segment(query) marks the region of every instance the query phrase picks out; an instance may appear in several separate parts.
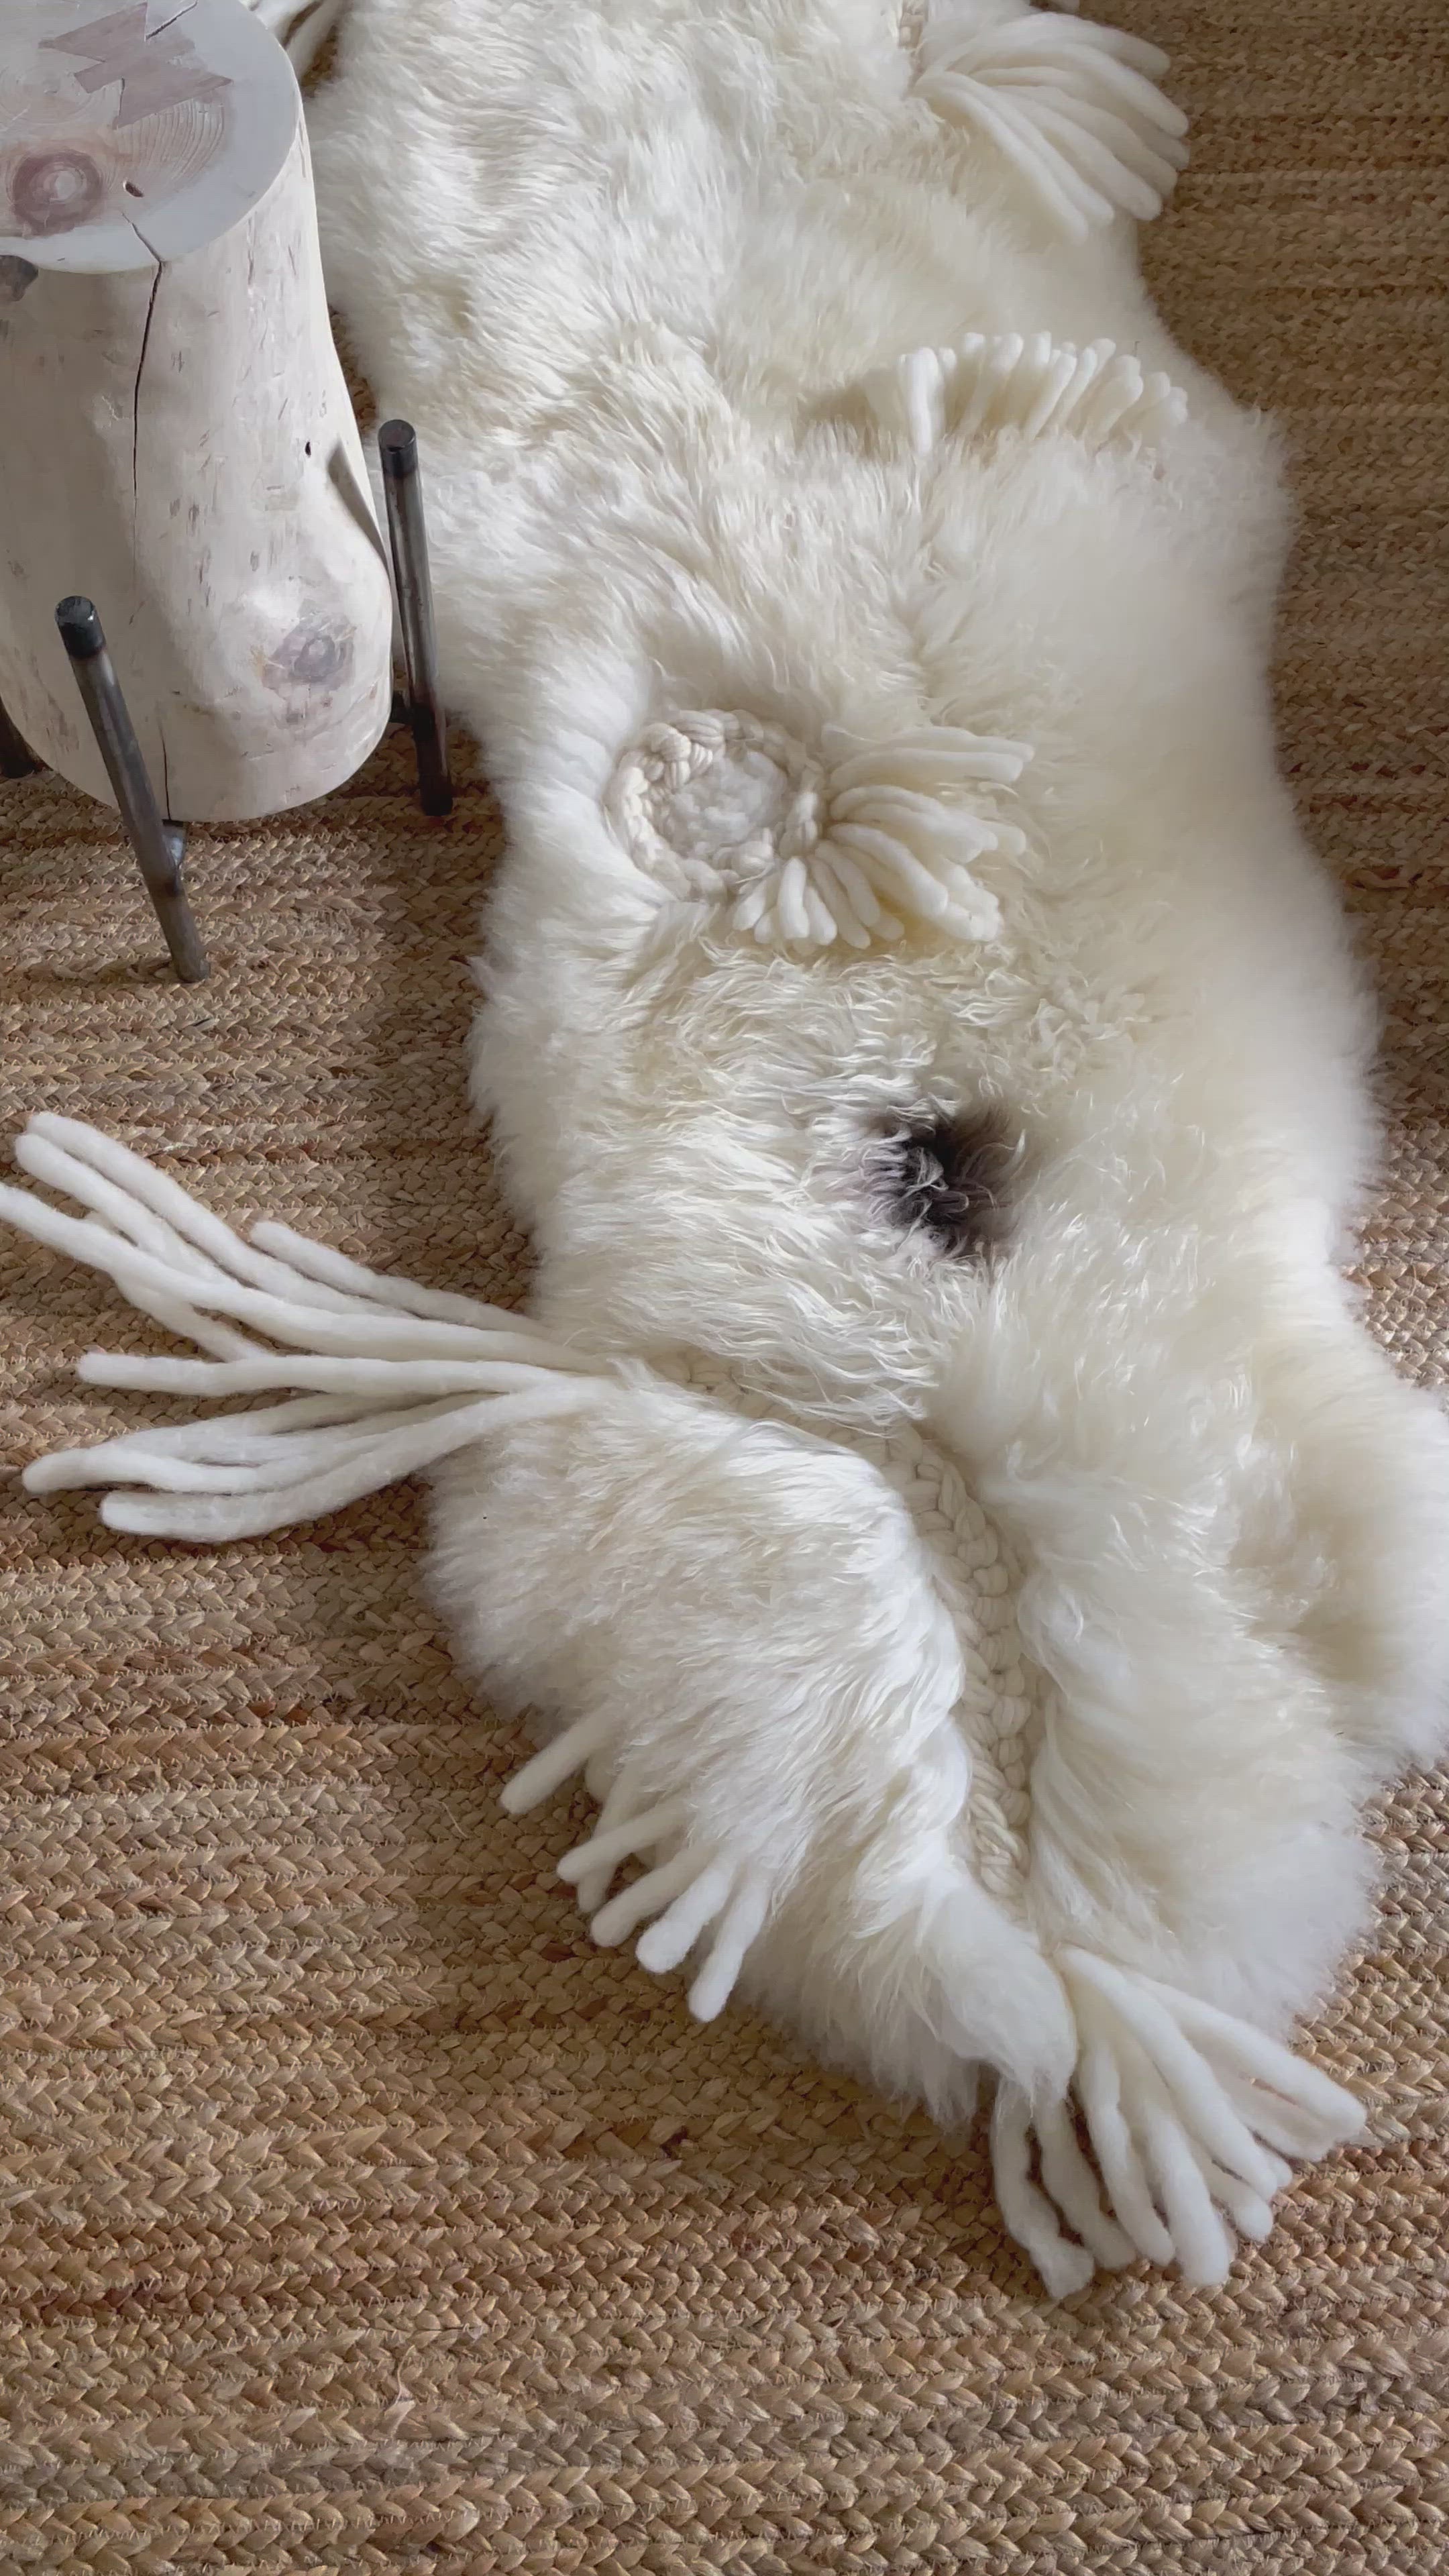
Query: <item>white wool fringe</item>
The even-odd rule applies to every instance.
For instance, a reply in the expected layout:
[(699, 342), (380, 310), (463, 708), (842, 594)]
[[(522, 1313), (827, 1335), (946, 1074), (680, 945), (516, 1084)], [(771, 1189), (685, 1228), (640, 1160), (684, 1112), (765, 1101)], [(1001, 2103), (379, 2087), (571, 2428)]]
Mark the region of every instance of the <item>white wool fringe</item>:
[(1161, 49), (1119, 31), (1052, 10), (1017, 16), (983, 29), (976, 11), (946, 9), (930, 17), (922, 43), (917, 92), (940, 115), (977, 127), (1014, 166), (1056, 229), (1076, 241), (1123, 213), (1145, 220), (1158, 216), (1187, 160), (1186, 118), (1155, 85), (1169, 65)]
[(1034, 334), (968, 335), (954, 348), (920, 348), (862, 379), (859, 392), (885, 431), (901, 435), (918, 455), (927, 456), (949, 434), (964, 440), (1009, 430), (1026, 440), (1068, 432), (1092, 452), (1114, 439), (1137, 444), (1180, 425), (1187, 417), (1187, 397), (1163, 370), (1145, 371), (1137, 358), (1104, 338), (1080, 347), (1040, 331)]
[[(1014, 786), (1031, 756), (1030, 746), (939, 724), (868, 746), (839, 727), (825, 727), (824, 748), (829, 761), (826, 830), (815, 856), (815, 871), (827, 890), (827, 911), (853, 945), (864, 945), (870, 933), (889, 938), (900, 935), (901, 924), (887, 906), (959, 936), (989, 939), (1000, 929), (1000, 905), (970, 874), (970, 861), (991, 849), (1014, 855), (1024, 848), (1023, 834), (1015, 827), (963, 810), (961, 800), (975, 789)], [(771, 915), (766, 900), (747, 895), (736, 908), (735, 923), (760, 935)]]
[[(31, 1492), (108, 1484), (101, 1517), (113, 1528), (202, 1543), (272, 1531), (359, 1498), (504, 1426), (598, 1403), (620, 1384), (603, 1364), (500, 1309), (382, 1277), (279, 1226), (257, 1226), (248, 1244), (135, 1153), (72, 1119), (38, 1115), (15, 1145), (23, 1170), (90, 1211), (78, 1220), (28, 1192), (0, 1188), (0, 1218), (109, 1275), (134, 1304), (215, 1355), (197, 1362), (89, 1353), (78, 1371), (90, 1383), (189, 1393), (302, 1389), (283, 1404), (140, 1433), (35, 1460), (23, 1478)], [(1052, 1961), (1076, 2021), (1077, 2055), (1070, 2086), (1030, 2100), (1009, 2078), (999, 2080), (990, 2132), (1001, 2214), (1056, 2298), (1082, 2289), (1097, 2266), (1176, 2259), (1191, 2281), (1220, 2281), (1232, 2256), (1233, 2232), (1262, 2239), (1293, 2157), (1315, 2159), (1363, 2128), (1361, 2107), (1334, 2082), (1249, 2025), (1185, 1993), (1076, 1947)], [(502, 1795), (508, 1813), (523, 1814), (582, 1771), (603, 1805), (592, 1835), (559, 1862), (604, 1947), (638, 1934), (636, 1956), (655, 1973), (674, 1969), (711, 1935), (689, 1991), (690, 2008), (704, 2021), (721, 2012), (771, 1911), (772, 1885), (759, 1866), (691, 1843), (685, 1802), (641, 1792), (605, 1718), (586, 1717), (561, 1733), (517, 1771)], [(615, 1896), (613, 1878), (626, 1861), (643, 1860), (644, 1873)], [(216, 1317), (249, 1323), (283, 1347), (269, 1350)]]
[[(495, 1426), (578, 1408), (603, 1383), (599, 1367), (502, 1309), (389, 1281), (280, 1227), (260, 1228), (249, 1245), (142, 1158), (80, 1122), (43, 1113), (32, 1120), (14, 1149), (23, 1170), (91, 1211), (82, 1221), (25, 1192), (0, 1188), (0, 1214), (29, 1235), (109, 1275), (134, 1305), (215, 1356), (197, 1361), (90, 1352), (77, 1371), (90, 1384), (207, 1396), (290, 1388), (295, 1402), (151, 1431), (39, 1459), (24, 1472), (27, 1488), (40, 1492), (100, 1484), (145, 1492), (109, 1491), (100, 1514), (110, 1528), (200, 1544), (262, 1534), (337, 1508), (431, 1464)], [(209, 1318), (235, 1316), (285, 1347), (277, 1351)]]

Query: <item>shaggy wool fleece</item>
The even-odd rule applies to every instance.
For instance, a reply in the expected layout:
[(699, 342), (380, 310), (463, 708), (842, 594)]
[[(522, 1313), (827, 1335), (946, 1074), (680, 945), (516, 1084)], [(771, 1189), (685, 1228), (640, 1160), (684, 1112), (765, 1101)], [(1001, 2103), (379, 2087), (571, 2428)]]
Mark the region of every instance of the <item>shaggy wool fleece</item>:
[(561, 1722), (518, 1802), (585, 1764), (604, 1824), (567, 1863), (597, 1932), (666, 1967), (702, 1942), (695, 2008), (717, 2011), (732, 1985), (883, 2085), (960, 2119), (990, 2070), (1002, 2208), (1058, 2292), (1139, 2250), (1220, 2276), (1234, 2227), (1261, 2236), (1289, 2154), (1319, 2152), (1353, 2125), (1340, 2095), (1269, 2047), (1321, 1993), (1371, 1894), (1359, 1814), (1375, 1784), (1442, 1738), (1449, 1463), (1440, 1418), (1370, 1347), (1337, 1270), (1373, 1144), (1365, 1092), (1372, 1019), (1338, 913), (1276, 775), (1264, 660), (1288, 521), (1274, 436), (1171, 346), (1137, 279), (1132, 221), (1157, 212), (1183, 155), (1151, 51), (1016, 0), (739, 0), (726, 12), (689, 0), (353, 0), (312, 125), (328, 280), (381, 402), (421, 437), (446, 685), (483, 744), (512, 844), (489, 915), (475, 1087), (540, 1257), (536, 1323), (603, 1370), (599, 1401), (493, 1431), (438, 1472), (436, 1574), (466, 1652), (489, 1683)]

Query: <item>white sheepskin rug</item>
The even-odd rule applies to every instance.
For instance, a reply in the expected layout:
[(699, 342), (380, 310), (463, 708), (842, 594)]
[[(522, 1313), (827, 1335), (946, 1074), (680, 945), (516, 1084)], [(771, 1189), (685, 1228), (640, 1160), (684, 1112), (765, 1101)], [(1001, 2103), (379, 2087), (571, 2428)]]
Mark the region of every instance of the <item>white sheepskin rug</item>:
[(105, 1483), (111, 1527), (206, 1540), (275, 1527), (434, 1464), (437, 1583), (479, 1678), (544, 1715), (513, 1811), (582, 1772), (603, 1812), (562, 1866), (598, 1939), (689, 1974), (697, 2014), (744, 1996), (881, 2085), (959, 2123), (986, 2073), (1002, 2216), (1058, 2296), (1139, 2253), (1216, 2281), (1291, 2174), (1360, 2128), (1358, 2104), (1285, 2045), (1367, 1915), (1363, 1802), (1442, 1733), (1449, 1466), (1441, 1420), (1369, 1344), (1338, 1271), (1372, 1148), (1365, 1081), (1372, 1022), (1338, 914), (1275, 771), (1264, 663), (1286, 523), (1274, 438), (1170, 345), (1137, 280), (1133, 220), (1157, 215), (1185, 155), (1152, 47), (1023, 1), (353, 0), (313, 125), (329, 279), (383, 407), (417, 423), (425, 462), (444, 675), (505, 803), (512, 847), (490, 910), (475, 1089), (542, 1268), (527, 1320), (379, 1279), (273, 1228), (243, 1245), (122, 1148), (42, 1116), (20, 1160), (90, 1215), (9, 1191), (8, 1217), (93, 1263), (209, 1357), (84, 1363), (98, 1381), (280, 1400), (36, 1464), (32, 1487)]

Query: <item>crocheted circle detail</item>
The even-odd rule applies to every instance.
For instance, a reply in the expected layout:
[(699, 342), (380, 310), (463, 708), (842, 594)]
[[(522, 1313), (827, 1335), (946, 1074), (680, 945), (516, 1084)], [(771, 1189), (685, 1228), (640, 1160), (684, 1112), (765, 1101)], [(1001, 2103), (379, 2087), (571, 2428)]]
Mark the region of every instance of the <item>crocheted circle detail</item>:
[(826, 783), (825, 766), (780, 726), (747, 715), (711, 712), (686, 715), (650, 726), (619, 764), (610, 798), (611, 819), (636, 863), (667, 893), (686, 898), (741, 892), (776, 868), (815, 849), (821, 835)]

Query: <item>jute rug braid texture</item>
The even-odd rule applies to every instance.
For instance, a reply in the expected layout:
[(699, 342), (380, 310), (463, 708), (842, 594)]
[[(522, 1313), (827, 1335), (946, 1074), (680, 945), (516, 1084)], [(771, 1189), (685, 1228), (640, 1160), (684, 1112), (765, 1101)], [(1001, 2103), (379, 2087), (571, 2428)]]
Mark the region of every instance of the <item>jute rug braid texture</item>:
[[(1442, 2303), (1449, 2039), (1441, 2031), (1449, 1846), (1444, 1788), (1413, 1787), (1383, 1819), (1392, 1880), (1381, 1935), (1322, 2038), (1324, 2059), (1378, 2090), (1382, 2148), (1309, 2174), (1262, 2254), (1246, 2251), (1221, 2295), (1129, 2275), (1053, 2313), (998, 2228), (980, 2163), (821, 2073), (738, 2014), (705, 2031), (626, 1957), (595, 1955), (550, 1868), (585, 1812), (506, 1823), (495, 1800), (518, 1740), (493, 1734), (454, 1669), (418, 1585), (421, 1510), (410, 1492), (215, 1558), (105, 1539), (86, 1505), (30, 1504), (3, 1486), (4, 1666), (0, 2563), (22, 2569), (279, 2570), (1146, 2570), (1412, 2576), (1449, 2564), (1449, 2340)], [(1196, 162), (1147, 252), (1174, 329), (1291, 430), (1307, 517), (1282, 647), (1284, 755), (1317, 840), (1348, 886), (1388, 1003), (1389, 1174), (1363, 1265), (1379, 1327), (1411, 1373), (1446, 1376), (1448, 1184), (1442, 554), (1449, 481), (1442, 404), (1449, 28), (1441, 0), (1131, 0), (1127, 22), (1172, 46)], [(419, 820), (397, 737), (342, 796), (277, 828), (198, 835), (194, 883), (217, 963), (211, 985), (183, 994), (149, 962), (155, 941), (113, 837), (54, 783), (0, 790), (5, 1128), (56, 1104), (157, 1153), (228, 1216), (277, 1215), (378, 1264), (507, 1301), (524, 1287), (527, 1251), (498, 1211), (462, 1084), (474, 910), (499, 834), (480, 782), (443, 827)], [(132, 1417), (70, 1387), (73, 1355), (144, 1330), (74, 1267), (3, 1241), (8, 1456)]]

